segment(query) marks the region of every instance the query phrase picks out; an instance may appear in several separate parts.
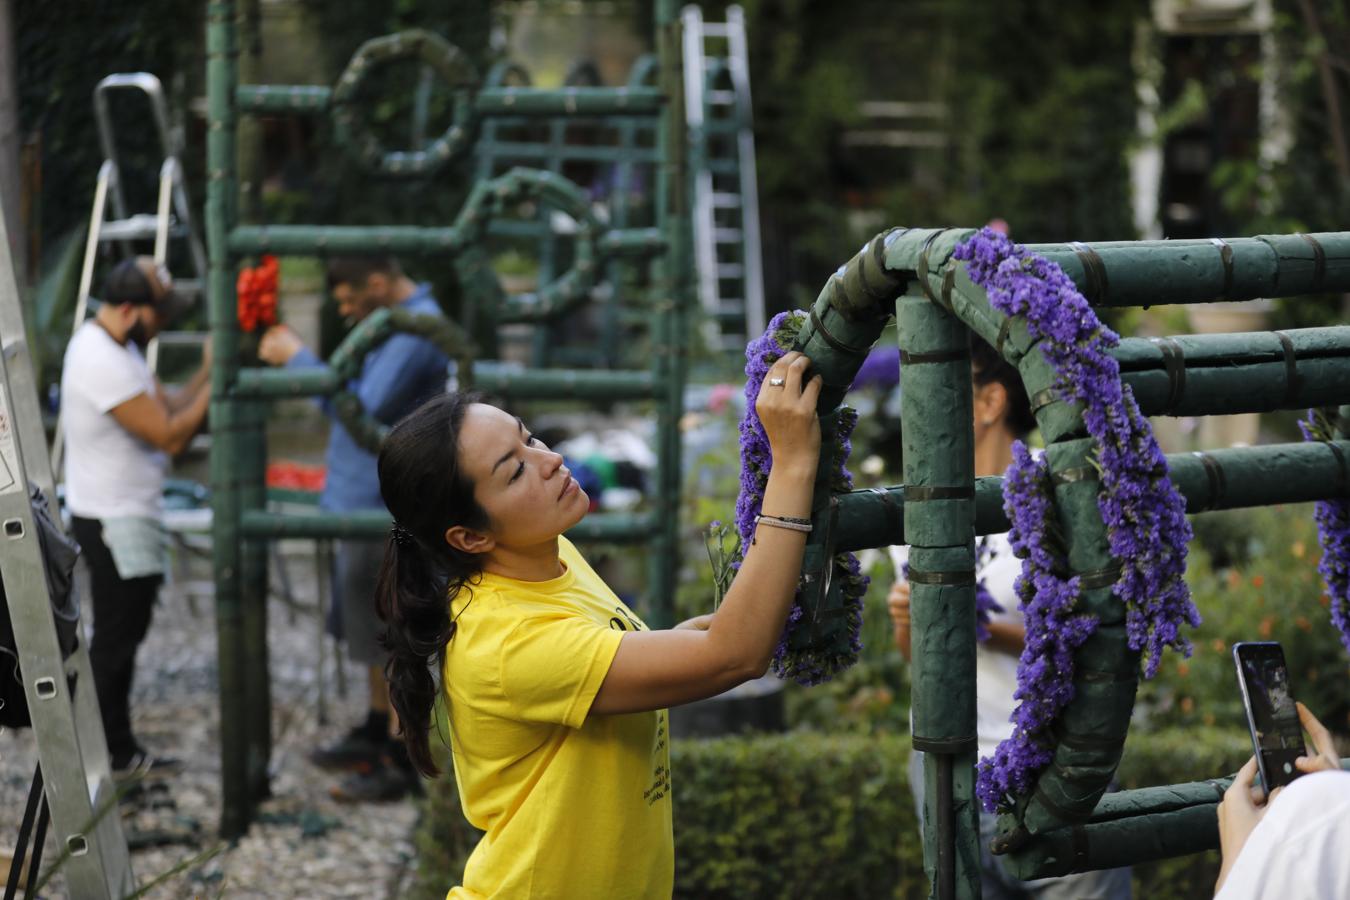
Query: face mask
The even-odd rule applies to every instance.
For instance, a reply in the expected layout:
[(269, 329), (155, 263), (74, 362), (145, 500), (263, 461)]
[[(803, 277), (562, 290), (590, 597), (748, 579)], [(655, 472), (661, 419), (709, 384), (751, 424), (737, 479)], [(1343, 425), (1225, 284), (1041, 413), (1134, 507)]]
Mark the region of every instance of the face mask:
[(143, 351), (147, 348), (150, 340), (150, 336), (147, 328), (142, 319), (138, 318), (128, 329), (126, 333), (127, 339), (133, 342)]

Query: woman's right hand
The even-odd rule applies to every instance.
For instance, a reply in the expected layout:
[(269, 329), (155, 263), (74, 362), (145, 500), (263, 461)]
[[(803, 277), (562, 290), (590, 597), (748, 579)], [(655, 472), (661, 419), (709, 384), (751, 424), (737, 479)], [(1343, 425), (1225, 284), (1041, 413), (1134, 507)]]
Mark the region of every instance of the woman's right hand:
[(1300, 772), (1305, 773), (1341, 769), (1340, 756), (1336, 749), (1334, 741), (1329, 730), (1299, 701), (1296, 706), (1302, 727), (1312, 739), (1315, 754), (1299, 756), (1294, 764)]
[[(762, 383), (754, 406), (769, 440), (775, 468), (781, 465), (809, 466), (813, 472), (818, 461), (821, 437), (816, 407), (823, 382), (819, 375), (804, 380), (811, 361), (803, 353), (793, 351), (786, 354), (772, 365)], [(780, 379), (782, 384), (773, 384)]]

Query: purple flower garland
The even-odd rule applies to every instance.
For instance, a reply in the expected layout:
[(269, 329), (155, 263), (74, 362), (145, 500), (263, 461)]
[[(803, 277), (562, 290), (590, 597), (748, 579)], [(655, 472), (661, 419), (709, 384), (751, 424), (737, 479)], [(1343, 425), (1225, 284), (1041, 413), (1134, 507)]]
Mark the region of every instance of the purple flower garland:
[[(1330, 602), (1330, 618), (1340, 633), (1343, 646), (1350, 652), (1350, 499), (1342, 498), (1317, 501), (1315, 508), (1315, 520), (1318, 526), (1320, 542), (1323, 552), (1318, 568), (1323, 579)], [(1328, 441), (1334, 439), (1333, 430), (1327, 416), (1318, 414), (1317, 410), (1309, 410), (1307, 420), (1299, 422), (1305, 440), (1316, 441)]]
[[(772, 457), (767, 437), (753, 406), (769, 368), (790, 349), (807, 316), (805, 312), (795, 311), (776, 314), (763, 335), (749, 343), (746, 352), (746, 409), (739, 427), (742, 465), (736, 511), (736, 526), (741, 537), (740, 556), (734, 564), (737, 569), (753, 538), (755, 516), (760, 513)], [(793, 649), (792, 637), (806, 615), (797, 596), (773, 655), (772, 668), (777, 675), (811, 686), (826, 680), (855, 663), (861, 650), (862, 600), (869, 582), (853, 553), (835, 556), (835, 579), (841, 580), (848, 643)], [(837, 415), (830, 489), (838, 493), (852, 489), (852, 477), (846, 466), (851, 449), (850, 436), (857, 423), (857, 412), (842, 406)]]
[[(985, 290), (993, 307), (1007, 316), (1023, 316), (1055, 373), (1054, 390), (1064, 401), (1084, 404), (1084, 423), (1094, 443), (1101, 484), (1098, 499), (1112, 555), (1123, 567), (1112, 593), (1125, 604), (1129, 648), (1144, 653), (1146, 678), (1156, 674), (1164, 647), (1172, 647), (1189, 655), (1190, 643), (1180, 632), (1181, 624), (1200, 624), (1184, 578), (1187, 547), (1191, 534), (1183, 500), (1169, 481), (1166, 461), (1129, 389), (1120, 383), (1118, 363), (1106, 352), (1118, 343), (1118, 336), (1102, 324), (1073, 283), (1059, 267), (987, 227), (957, 247), (953, 258), (966, 261), (970, 279)], [(993, 758), (980, 761), (976, 790), (987, 810), (1008, 805), (1012, 797), (1026, 792), (1053, 754), (1048, 728), (1073, 697), (1073, 652), (1096, 630), (1096, 617), (1075, 611), (1080, 594), (1078, 578), (1063, 578), (1064, 554), (1047, 540), (1053, 532), (1053, 494), (1046, 462), (1034, 458), (1019, 441), (1005, 483), (1005, 505), (1013, 526), (1009, 539), (1025, 563), (1016, 587), (1026, 619), (1027, 639), (1019, 664), (1013, 736), (1001, 743)]]

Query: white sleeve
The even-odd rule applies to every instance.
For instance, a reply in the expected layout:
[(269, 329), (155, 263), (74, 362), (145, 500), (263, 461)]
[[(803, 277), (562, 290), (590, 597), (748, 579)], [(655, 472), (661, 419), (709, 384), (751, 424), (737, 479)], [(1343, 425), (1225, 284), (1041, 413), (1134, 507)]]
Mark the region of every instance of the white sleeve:
[(1350, 855), (1345, 852), (1350, 825), (1350, 773), (1328, 771), (1302, 776), (1286, 787), (1247, 839), (1215, 900), (1255, 900), (1278, 897), (1282, 900), (1317, 900), (1350, 897)]
[(134, 350), (122, 348), (105, 341), (87, 343), (77, 364), (75, 383), (99, 413), (105, 413), (128, 400), (151, 390), (153, 383), (143, 360)]

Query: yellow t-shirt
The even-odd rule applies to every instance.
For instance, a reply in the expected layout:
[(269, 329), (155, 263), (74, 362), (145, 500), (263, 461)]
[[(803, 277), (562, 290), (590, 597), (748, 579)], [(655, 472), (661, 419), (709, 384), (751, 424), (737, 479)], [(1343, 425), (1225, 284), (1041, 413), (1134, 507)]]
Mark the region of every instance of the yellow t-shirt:
[(565, 538), (560, 538), (560, 557), (567, 570), (562, 576), (545, 582), (524, 582), (485, 573), (479, 583), (461, 591), (451, 604), (458, 627), (448, 646), (443, 674), (448, 705), (454, 768), (466, 818), (486, 833), (466, 863), (463, 886), (451, 889), (448, 898), (670, 898), (673, 887), (673, 841), (667, 711), (625, 715), (587, 716), (625, 632), (647, 627), (618, 599)]

